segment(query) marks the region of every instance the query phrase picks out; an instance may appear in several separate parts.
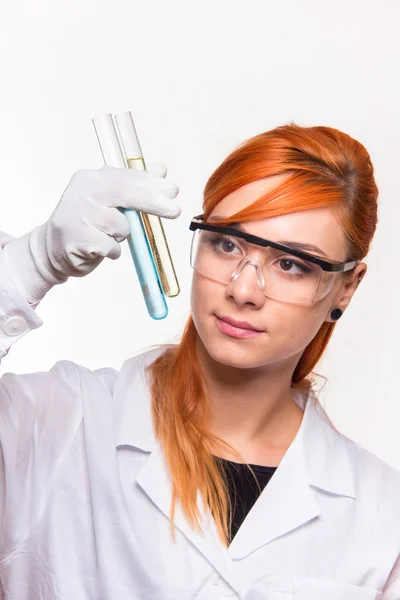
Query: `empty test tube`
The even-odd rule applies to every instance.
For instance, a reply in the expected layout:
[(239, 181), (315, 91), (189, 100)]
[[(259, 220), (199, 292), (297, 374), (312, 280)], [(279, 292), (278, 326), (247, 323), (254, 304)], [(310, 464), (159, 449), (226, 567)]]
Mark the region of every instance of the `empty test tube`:
[[(180, 290), (176, 274), (169, 249), (166, 237), (161, 219), (157, 216), (141, 213), (156, 265), (164, 293), (168, 297), (174, 297), (178, 295)], [(131, 112), (125, 112), (114, 116), (115, 123), (124, 155), (129, 168), (133, 168), (141, 170), (146, 170), (146, 166), (134, 123)]]
[[(150, 316), (154, 319), (161, 319), (167, 316), (168, 310), (155, 263), (140, 213), (136, 211), (119, 208), (129, 220), (131, 228), (131, 233), (128, 239), (129, 246), (139, 280), (145, 302)], [(106, 165), (121, 168), (127, 168), (128, 166), (121, 148), (112, 116), (110, 114), (94, 118), (93, 122), (104, 161)]]

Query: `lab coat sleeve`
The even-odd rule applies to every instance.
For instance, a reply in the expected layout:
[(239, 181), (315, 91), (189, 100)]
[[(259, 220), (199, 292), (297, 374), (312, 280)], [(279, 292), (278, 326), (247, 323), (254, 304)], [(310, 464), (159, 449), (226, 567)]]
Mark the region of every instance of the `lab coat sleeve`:
[(12, 273), (10, 273), (1, 248), (12, 238), (6, 234), (0, 232), (0, 361), (8, 352), (11, 346), (27, 333), (41, 326), (43, 323), (36, 313), (33, 307), (22, 297), (14, 286), (12, 280)]
[(396, 562), (392, 570), (388, 580), (385, 586), (381, 600), (400, 600), (400, 556)]

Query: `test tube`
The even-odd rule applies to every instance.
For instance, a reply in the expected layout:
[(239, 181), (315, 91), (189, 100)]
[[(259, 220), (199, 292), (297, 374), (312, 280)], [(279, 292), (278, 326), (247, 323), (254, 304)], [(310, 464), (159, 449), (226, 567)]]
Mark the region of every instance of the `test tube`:
[[(120, 208), (130, 222), (131, 232), (127, 239), (149, 315), (154, 319), (162, 319), (167, 316), (168, 310), (155, 263), (140, 213), (136, 211)], [(106, 165), (121, 168), (127, 168), (127, 163), (123, 154), (111, 113), (92, 119), (104, 161)]]
[[(164, 293), (168, 297), (174, 297), (179, 294), (180, 290), (176, 274), (169, 249), (166, 237), (161, 219), (156, 216), (142, 213), (143, 222), (146, 230)], [(146, 166), (138, 137), (136, 131), (131, 112), (124, 112), (114, 116), (114, 118), (122, 149), (129, 168), (141, 170), (146, 170)]]

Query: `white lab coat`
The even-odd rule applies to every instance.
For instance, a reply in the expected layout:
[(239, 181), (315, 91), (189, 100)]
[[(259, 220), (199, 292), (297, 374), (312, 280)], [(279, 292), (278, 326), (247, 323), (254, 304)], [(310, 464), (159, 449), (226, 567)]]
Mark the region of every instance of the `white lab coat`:
[[(176, 511), (176, 541), (172, 541), (170, 523), (171, 484), (163, 455), (155, 438), (151, 418), (149, 386), (144, 369), (161, 350), (157, 349), (126, 361), (119, 373), (109, 368), (94, 372), (68, 361), (59, 362), (48, 372), (23, 375), (4, 374), (0, 382), (0, 512), (0, 578), (4, 600), (222, 600), (226, 598), (246, 600), (347, 600), (400, 599), (400, 578), (397, 567), (389, 576), (400, 555), (400, 474), (334, 430), (317, 400), (296, 391), (295, 400), (305, 411), (301, 427), (275, 474), (248, 515), (229, 548), (223, 547), (209, 512), (202, 507), (203, 533), (192, 530), (181, 510)], [(5, 292), (10, 302), (5, 322), (12, 317), (26, 318), (25, 307), (10, 310), (12, 293)], [(390, 576), (384, 595), (382, 591)]]

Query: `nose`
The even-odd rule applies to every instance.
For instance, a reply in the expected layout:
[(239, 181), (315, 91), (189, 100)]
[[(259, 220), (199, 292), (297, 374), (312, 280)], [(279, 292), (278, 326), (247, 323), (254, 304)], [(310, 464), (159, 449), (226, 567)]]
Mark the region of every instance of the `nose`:
[(226, 291), (227, 297), (235, 301), (238, 306), (252, 305), (255, 308), (260, 308), (264, 305), (266, 298), (263, 292), (264, 279), (261, 267), (257, 261), (247, 260), (239, 266), (233, 275), (231, 281), (226, 287)]

